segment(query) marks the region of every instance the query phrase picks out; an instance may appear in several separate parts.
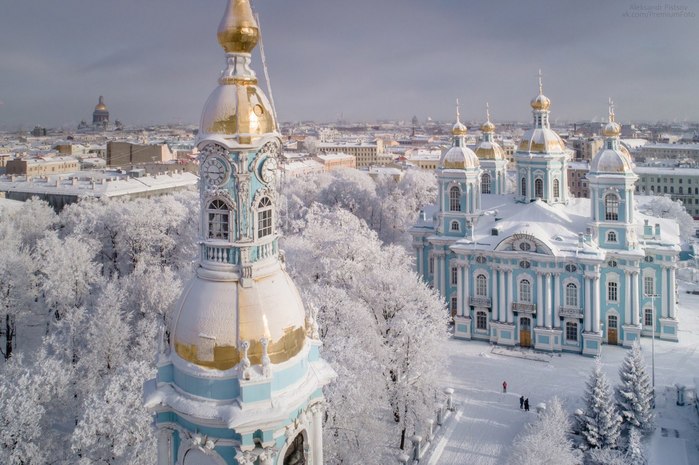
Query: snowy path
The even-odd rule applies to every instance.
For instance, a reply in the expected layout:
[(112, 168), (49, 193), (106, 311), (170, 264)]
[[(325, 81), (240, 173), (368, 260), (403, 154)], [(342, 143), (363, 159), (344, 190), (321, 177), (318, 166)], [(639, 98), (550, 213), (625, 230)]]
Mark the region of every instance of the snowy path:
[[(550, 363), (506, 356), (491, 352), (489, 343), (450, 340), (446, 348), (449, 353), (448, 367), (442, 381), (443, 385), (455, 388), (456, 415), (448, 419), (446, 427), (430, 452), (427, 461), (430, 465), (497, 465), (506, 463), (512, 442), (527, 421), (534, 421), (536, 405), (558, 395), (570, 412), (581, 406), (581, 398), (594, 359), (574, 354), (563, 354), (551, 357)], [(656, 341), (656, 387), (667, 394), (658, 406), (658, 431), (651, 443), (687, 450), (687, 464), (699, 463), (699, 420), (693, 405), (674, 407), (674, 383), (693, 385), (695, 377), (699, 376), (699, 297), (681, 293), (681, 330), (679, 343)], [(627, 349), (605, 345), (602, 355), (603, 367), (613, 384), (618, 382), (618, 369)], [(529, 398), (532, 412), (526, 414), (519, 410), (519, 395)], [(672, 428), (680, 437), (675, 439), (662, 437), (660, 427)], [(650, 340), (644, 337), (642, 345), (650, 372)], [(508, 382), (508, 395), (501, 392), (503, 379)]]

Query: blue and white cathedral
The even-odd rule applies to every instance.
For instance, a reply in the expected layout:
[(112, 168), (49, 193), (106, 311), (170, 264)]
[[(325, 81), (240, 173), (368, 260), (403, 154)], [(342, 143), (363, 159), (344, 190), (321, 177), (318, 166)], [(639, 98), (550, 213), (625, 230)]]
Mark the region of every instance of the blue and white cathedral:
[(630, 345), (640, 337), (653, 334), (665, 340), (678, 340), (675, 273), (680, 250), (678, 225), (674, 220), (651, 217), (638, 211), (633, 189), (637, 178), (631, 156), (619, 141), (621, 129), (610, 103), (609, 120), (604, 129), (604, 147), (594, 156), (588, 176), (591, 199), (575, 198), (568, 195), (567, 168), (570, 152), (561, 138), (549, 127), (551, 101), (544, 95), (540, 78), (539, 95), (532, 100), (533, 126), (524, 135), (515, 154), (516, 192), (506, 193), (506, 162), (493, 136), (495, 129), (489, 117), (481, 129), (483, 137), (473, 151), (465, 145), (466, 127), (456, 118), (452, 146), (443, 153), (438, 171), (438, 204), (425, 206), (416, 225), (411, 230), (419, 274), (444, 296), (454, 320), (454, 334), (456, 338), (484, 340), (507, 346), (531, 347), (546, 351), (568, 351), (591, 355), (599, 355), (602, 343)]
[(154, 412), (158, 439), (158, 465), (323, 465), (323, 387), (336, 375), (319, 354), (321, 343), (313, 316), (307, 316), (298, 291), (287, 272), (278, 245), (275, 179), (281, 140), (272, 106), (259, 86), (251, 65), (251, 53), (259, 40), (259, 30), (248, 0), (230, 0), (217, 34), (226, 55), (226, 67), (203, 110), (197, 144), (200, 151), (200, 205), (199, 264), (175, 309), (163, 341), (156, 378), (145, 383), (145, 405)]

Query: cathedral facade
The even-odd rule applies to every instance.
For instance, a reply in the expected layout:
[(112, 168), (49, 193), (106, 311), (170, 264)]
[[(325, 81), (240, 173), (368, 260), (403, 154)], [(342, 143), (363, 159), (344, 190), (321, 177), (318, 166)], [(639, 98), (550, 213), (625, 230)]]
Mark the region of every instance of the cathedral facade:
[(458, 119), (453, 129), (453, 144), (441, 157), (438, 177), (438, 204), (425, 206), (417, 223), (411, 230), (418, 271), (445, 298), (454, 320), (455, 338), (484, 340), (507, 346), (532, 347), (539, 350), (576, 352), (589, 355), (599, 355), (602, 343), (630, 345), (640, 337), (654, 334), (662, 339), (677, 340), (677, 318), (675, 273), (680, 250), (678, 226), (674, 220), (651, 217), (639, 211), (634, 194), (636, 177), (631, 156), (619, 142), (620, 130), (611, 105), (609, 122), (604, 129), (605, 144), (592, 161), (589, 176), (591, 199), (574, 198), (568, 194), (567, 167), (570, 154), (562, 139), (549, 127), (550, 103), (540, 84), (539, 95), (532, 100), (533, 127), (525, 133), (515, 154), (516, 192), (507, 195), (504, 190), (505, 158), (493, 138), (494, 126), (489, 119), (482, 127), (483, 139), (473, 151), (465, 145), (466, 128)]
[(226, 67), (203, 110), (197, 146), (200, 152), (200, 255), (196, 273), (184, 290), (164, 336), (156, 378), (145, 384), (145, 404), (154, 412), (158, 438), (158, 465), (284, 465), (323, 464), (323, 386), (333, 380), (334, 372), (320, 356), (320, 342), (314, 317), (307, 315), (297, 289), (285, 269), (276, 228), (276, 180), (281, 141), (272, 106), (259, 86), (251, 66), (251, 54), (259, 38), (259, 30), (248, 0), (230, 0), (217, 36), (226, 53)]

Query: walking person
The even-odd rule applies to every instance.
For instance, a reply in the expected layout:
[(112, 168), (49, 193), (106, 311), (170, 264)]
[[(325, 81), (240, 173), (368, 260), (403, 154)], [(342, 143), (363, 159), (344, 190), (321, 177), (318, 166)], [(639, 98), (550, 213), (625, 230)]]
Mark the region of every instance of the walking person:
[(507, 391), (507, 382), (505, 381), (503, 381), (502, 385), (503, 389), (503, 393), (506, 393)]
[(527, 397), (524, 401), (524, 408), (525, 412), (528, 412), (529, 410), (529, 400)]
[(523, 395), (522, 395), (519, 400), (520, 408), (521, 409), (525, 408), (524, 407), (524, 403), (525, 399)]

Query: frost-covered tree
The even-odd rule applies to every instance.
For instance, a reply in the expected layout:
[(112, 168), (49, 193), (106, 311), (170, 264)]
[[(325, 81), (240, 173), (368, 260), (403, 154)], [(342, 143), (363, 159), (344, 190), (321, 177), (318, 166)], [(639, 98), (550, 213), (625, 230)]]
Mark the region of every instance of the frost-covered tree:
[(38, 241), (48, 232), (54, 229), (58, 221), (58, 217), (52, 208), (45, 202), (36, 198), (33, 198), (23, 203), (22, 208), (10, 214), (7, 220), (11, 222), (23, 247), (30, 251), (34, 249)]
[(606, 376), (602, 370), (601, 361), (596, 359), (592, 373), (589, 378), (584, 396), (585, 409), (581, 419), (582, 435), (588, 448), (617, 448), (621, 430), (622, 418), (618, 412), (614, 401), (611, 387)]
[(663, 218), (671, 218), (677, 220), (680, 230), (680, 236), (683, 242), (689, 240), (694, 234), (694, 221), (691, 215), (689, 215), (681, 201), (673, 201), (670, 197), (660, 196), (656, 196), (644, 206), (652, 216)]
[(646, 435), (654, 430), (654, 416), (652, 407), (653, 395), (652, 383), (646, 369), (639, 342), (636, 341), (627, 353), (619, 371), (621, 383), (616, 388), (616, 396), (618, 407), (626, 425), (634, 429), (638, 429)]
[[(436, 372), (442, 367), (441, 349), (446, 339), (447, 312), (439, 296), (422, 282), (412, 270), (411, 259), (402, 247), (383, 245), (376, 235), (366, 224), (346, 210), (330, 210), (316, 204), (307, 211), (302, 235), (286, 238), (285, 246), (291, 270), (302, 289), (317, 286), (342, 289), (355, 304), (355, 310), (368, 312), (363, 317), (370, 323), (361, 334), (365, 350), (371, 350), (370, 359), (380, 364), (387, 404), (383, 407), (391, 412), (397, 438), (392, 440), (390, 430), (384, 436), (376, 435), (372, 443), (376, 449), (390, 443), (403, 446), (407, 436), (422, 430), (425, 421), (434, 413), (435, 385)], [(349, 327), (341, 326), (346, 333), (342, 337), (357, 337), (356, 326)], [(356, 420), (356, 429), (361, 428), (361, 420)], [(324, 302), (317, 301), (318, 308), (323, 308)], [(329, 324), (326, 316), (320, 316)]]
[(636, 465), (646, 465), (647, 461), (645, 457), (645, 452), (641, 441), (642, 439), (642, 434), (640, 430), (634, 427), (630, 427), (626, 451), (626, 455), (630, 463)]
[(2, 375), (3, 382), (0, 383), (0, 463), (7, 465), (44, 465), (46, 458), (46, 450), (42, 445), (42, 430), (41, 426), (45, 411), (39, 401), (38, 387), (31, 371), (22, 365), (21, 357), (12, 360)]
[(515, 439), (512, 454), (509, 460), (509, 465), (576, 465), (580, 463), (580, 459), (574, 453), (569, 435), (571, 431), (571, 422), (560, 400), (555, 397), (548, 403), (547, 409), (538, 417), (537, 421), (526, 426), (524, 431)]
[(135, 361), (122, 366), (111, 376), (103, 389), (96, 390), (85, 399), (84, 412), (72, 435), (71, 444), (76, 458), (73, 463), (84, 465), (102, 464), (107, 465), (151, 465), (156, 462), (155, 440), (151, 416), (142, 404), (142, 387), (144, 381), (153, 375), (153, 368), (148, 362)]
[(607, 448), (590, 449), (586, 454), (586, 465), (637, 465), (636, 463), (630, 462), (626, 454), (617, 449)]

